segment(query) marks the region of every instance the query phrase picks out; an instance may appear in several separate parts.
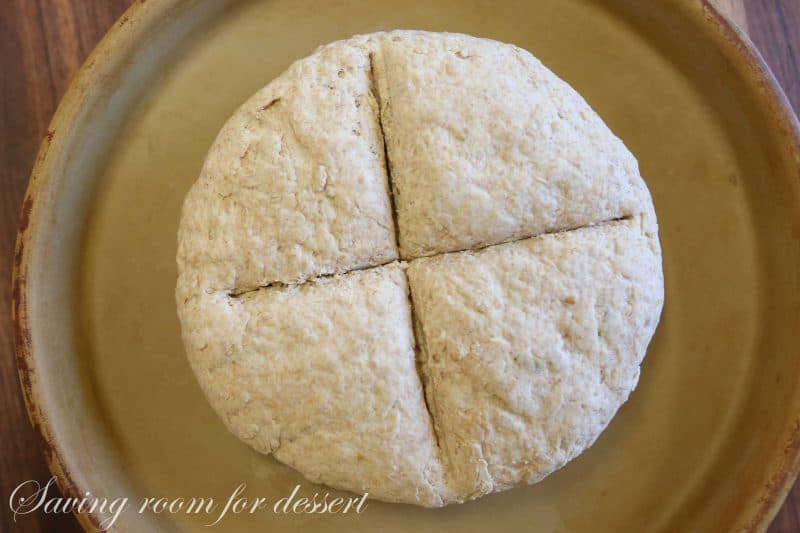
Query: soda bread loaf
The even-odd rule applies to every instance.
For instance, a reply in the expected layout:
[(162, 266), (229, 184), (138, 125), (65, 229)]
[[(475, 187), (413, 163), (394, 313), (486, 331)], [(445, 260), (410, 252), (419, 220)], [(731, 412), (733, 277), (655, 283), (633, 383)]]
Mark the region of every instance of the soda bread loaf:
[(640, 364), (657, 325), (663, 302), (663, 277), (655, 211), (634, 157), (572, 88), (555, 76), (528, 52), (507, 44), (463, 35), (399, 31), (356, 37), (324, 46), (296, 63), (237, 110), (213, 143), (199, 178), (186, 197), (178, 237), (177, 305), (188, 359), (207, 398), (232, 433), (257, 450), (294, 467), (311, 480), (388, 501), (436, 507), (539, 481), (593, 444), (637, 384)]

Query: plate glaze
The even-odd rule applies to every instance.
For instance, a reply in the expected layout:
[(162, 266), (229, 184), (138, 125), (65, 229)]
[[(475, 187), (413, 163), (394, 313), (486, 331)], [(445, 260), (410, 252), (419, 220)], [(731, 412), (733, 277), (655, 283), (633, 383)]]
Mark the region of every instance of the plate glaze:
[[(222, 531), (487, 531), (721, 531), (766, 528), (797, 472), (800, 432), (800, 273), (800, 144), (797, 124), (775, 82), (745, 40), (707, 4), (692, 0), (561, 0), (501, 1), (415, 0), (402, 4), (371, 0), (320, 2), (308, 0), (150, 0), (134, 5), (93, 53), (59, 108), (37, 162), (23, 212), (15, 280), (15, 306), (21, 378), (31, 416), (45, 440), (49, 461), (65, 491), (109, 496), (213, 497), (222, 504), (239, 483), (247, 483), (247, 496), (276, 499), (300, 482), (306, 494), (320, 490), (290, 469), (256, 453), (230, 435), (207, 404), (192, 375), (182, 349), (174, 301), (176, 234), (181, 203), (218, 129), (239, 103), (317, 45), (357, 33), (397, 28), (463, 32), (522, 45), (578, 90), (636, 155), (657, 207), (664, 258), (666, 297), (662, 319), (643, 366), (639, 387), (591, 449), (540, 484), (436, 511), (374, 502), (359, 516), (282, 516), (267, 512), (226, 516), (214, 529)], [(198, 529), (216, 517), (125, 512), (116, 525), (119, 531)], [(85, 527), (97, 527), (107, 516), (81, 516)]]

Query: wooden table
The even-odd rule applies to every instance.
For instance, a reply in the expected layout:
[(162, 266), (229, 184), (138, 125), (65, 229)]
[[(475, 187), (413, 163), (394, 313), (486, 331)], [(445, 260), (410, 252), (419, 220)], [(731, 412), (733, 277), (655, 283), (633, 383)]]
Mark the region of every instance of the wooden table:
[[(42, 456), (37, 438), (29, 424), (18, 384), (13, 346), (9, 283), (18, 214), (36, 151), (59, 100), (74, 74), (96, 43), (132, 0), (0, 0), (0, 96), (2, 100), (0, 116), (0, 185), (0, 304), (0, 487), (0, 531), (53, 531), (64, 532), (81, 531), (72, 516), (57, 516), (38, 513), (21, 517), (13, 524), (7, 498), (17, 484), (28, 479), (47, 480), (50, 476)], [(795, 110), (800, 110), (800, 0), (718, 0), (719, 4), (748, 32), (785, 89)], [(800, 483), (797, 483), (770, 530), (771, 533), (800, 532)]]

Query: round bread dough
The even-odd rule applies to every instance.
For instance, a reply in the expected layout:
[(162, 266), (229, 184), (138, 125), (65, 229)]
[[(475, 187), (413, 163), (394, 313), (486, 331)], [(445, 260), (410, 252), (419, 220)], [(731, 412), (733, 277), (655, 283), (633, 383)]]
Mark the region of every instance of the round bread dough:
[(591, 446), (638, 383), (639, 367), (658, 322), (663, 303), (663, 277), (655, 209), (634, 157), (581, 97), (529, 53), (513, 45), (457, 34), (396, 31), (355, 37), (320, 47), (250, 98), (223, 127), (208, 154), (201, 175), (187, 195), (179, 228), (176, 300), (188, 359), (206, 396), (231, 432), (255, 449), (297, 469), (311, 480), (383, 500), (436, 507), (539, 481)]

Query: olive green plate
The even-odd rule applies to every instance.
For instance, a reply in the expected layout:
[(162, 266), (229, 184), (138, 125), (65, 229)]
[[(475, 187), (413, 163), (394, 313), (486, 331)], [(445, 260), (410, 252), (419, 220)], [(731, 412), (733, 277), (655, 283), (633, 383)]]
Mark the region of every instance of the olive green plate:
[[(398, 28), (456, 31), (512, 42), (529, 50), (580, 92), (634, 152), (654, 197), (661, 229), (667, 292), (663, 318), (645, 360), (639, 387), (592, 449), (540, 484), (436, 511), (372, 502), (361, 515), (276, 515), (268, 510), (226, 516), (213, 531), (591, 531), (720, 531), (765, 528), (797, 472), (800, 401), (800, 290), (800, 154), (797, 124), (772, 78), (746, 41), (704, 2), (689, 0), (501, 0), (312, 1), (278, 0), (245, 2), (149, 0), (135, 5), (96, 49), (58, 111), (34, 172), (21, 227), (15, 295), (20, 371), (32, 419), (43, 434), (50, 463), (65, 491), (110, 497), (214, 497), (220, 506), (240, 483), (247, 483), (246, 495), (273, 501), (301, 482), (304, 494), (324, 490), (234, 439), (208, 406), (190, 371), (180, 341), (174, 301), (176, 234), (180, 206), (218, 129), (239, 103), (317, 45), (357, 33)], [(199, 529), (217, 516), (125, 512), (116, 525), (120, 531)], [(86, 527), (96, 527), (108, 514), (81, 516)]]

